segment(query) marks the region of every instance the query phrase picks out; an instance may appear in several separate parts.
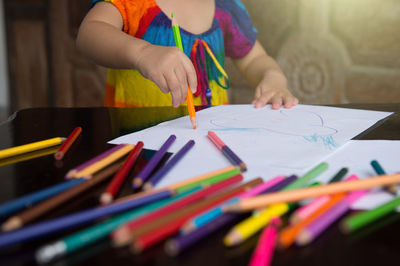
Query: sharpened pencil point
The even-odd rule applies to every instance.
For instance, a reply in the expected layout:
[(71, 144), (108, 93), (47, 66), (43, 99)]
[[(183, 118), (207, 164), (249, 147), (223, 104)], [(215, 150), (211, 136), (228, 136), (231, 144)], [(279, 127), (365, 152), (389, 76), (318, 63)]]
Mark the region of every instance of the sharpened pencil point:
[(18, 217), (11, 217), (11, 218), (4, 223), (3, 223), (2, 227), (2, 231), (6, 232), (18, 229), (19, 228), (22, 226), (22, 222), (20, 218)]

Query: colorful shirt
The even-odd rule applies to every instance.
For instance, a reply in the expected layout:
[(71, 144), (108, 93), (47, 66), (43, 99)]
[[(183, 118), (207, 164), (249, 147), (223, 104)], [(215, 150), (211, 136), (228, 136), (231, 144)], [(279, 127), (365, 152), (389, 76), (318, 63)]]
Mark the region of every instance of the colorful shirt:
[[(194, 95), (194, 105), (211, 105), (228, 104), (228, 99), (226, 90), (229, 86), (228, 77), (224, 70), (225, 57), (238, 58), (244, 57), (251, 49), (256, 41), (257, 33), (243, 4), (238, 0), (215, 0), (215, 12), (211, 28), (202, 34), (193, 34), (181, 28), (181, 35), (184, 52), (191, 60), (196, 70), (198, 81), (197, 91)], [(117, 7), (122, 16), (124, 25), (123, 29), (127, 34), (147, 41), (152, 44), (167, 46), (175, 46), (171, 24), (171, 20), (163, 12), (154, 0), (93, 0), (93, 4), (100, 1), (110, 2)], [(145, 78), (136, 69), (109, 69), (108, 74), (105, 101), (105, 106), (116, 107), (152, 106), (171, 106), (171, 94), (165, 94), (151, 81)]]

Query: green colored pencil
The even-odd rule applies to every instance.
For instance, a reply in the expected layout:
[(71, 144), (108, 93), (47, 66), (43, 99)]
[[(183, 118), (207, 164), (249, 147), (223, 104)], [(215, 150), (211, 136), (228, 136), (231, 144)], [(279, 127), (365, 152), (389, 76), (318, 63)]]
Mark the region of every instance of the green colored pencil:
[(282, 191), (286, 191), (296, 189), (302, 188), (307, 186), (307, 184), (318, 176), (328, 168), (328, 164), (326, 162), (322, 162), (322, 163), (318, 165), (314, 168), (312, 169), (301, 177), (296, 180), (292, 183), (285, 187)]
[(201, 180), (196, 181), (192, 183), (185, 185), (176, 188), (177, 193), (181, 193), (188, 190), (192, 189), (195, 187), (202, 185), (209, 185), (220, 182), (221, 181), (236, 175), (241, 174), (241, 172), (239, 168), (234, 168), (232, 170), (218, 174), (214, 176)]
[(353, 215), (346, 219), (341, 223), (340, 228), (343, 233), (350, 233), (355, 231), (373, 222), (395, 210), (400, 204), (400, 197), (393, 200), (378, 207), (374, 209), (368, 211), (364, 211), (360, 213)]

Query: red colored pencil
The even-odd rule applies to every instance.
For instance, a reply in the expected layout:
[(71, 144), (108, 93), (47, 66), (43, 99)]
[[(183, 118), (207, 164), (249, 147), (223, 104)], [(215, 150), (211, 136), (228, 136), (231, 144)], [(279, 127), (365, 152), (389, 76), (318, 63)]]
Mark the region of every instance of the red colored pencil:
[(135, 146), (122, 166), (111, 181), (104, 192), (102, 194), (100, 198), (100, 203), (103, 204), (108, 204), (112, 202), (117, 193), (121, 187), (129, 172), (139, 156), (140, 152), (141, 152), (144, 145), (143, 142), (139, 141)]
[(119, 228), (114, 231), (111, 236), (115, 245), (120, 246), (128, 244), (130, 242), (129, 233), (132, 229), (133, 230), (139, 226), (152, 221), (160, 218), (165, 215), (185, 207), (214, 193), (227, 187), (239, 182), (243, 179), (243, 175), (236, 175), (236, 176), (229, 178), (217, 183), (207, 187), (199, 191), (189, 195), (162, 208), (158, 209), (131, 222), (125, 224)]
[(82, 131), (82, 128), (77, 126), (63, 143), (58, 150), (54, 155), (54, 156), (56, 160), (60, 160), (64, 157), (66, 153), (74, 142), (78, 137)]

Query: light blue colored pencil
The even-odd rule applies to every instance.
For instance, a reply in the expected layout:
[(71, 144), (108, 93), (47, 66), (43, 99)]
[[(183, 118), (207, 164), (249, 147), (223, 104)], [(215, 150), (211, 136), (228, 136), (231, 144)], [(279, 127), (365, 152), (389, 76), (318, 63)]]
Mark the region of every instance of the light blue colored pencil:
[(32, 193), (13, 200), (0, 205), (0, 218), (6, 217), (16, 212), (24, 209), (31, 206), (44, 200), (60, 193), (86, 180), (87, 179), (80, 178), (68, 181), (67, 181)]

